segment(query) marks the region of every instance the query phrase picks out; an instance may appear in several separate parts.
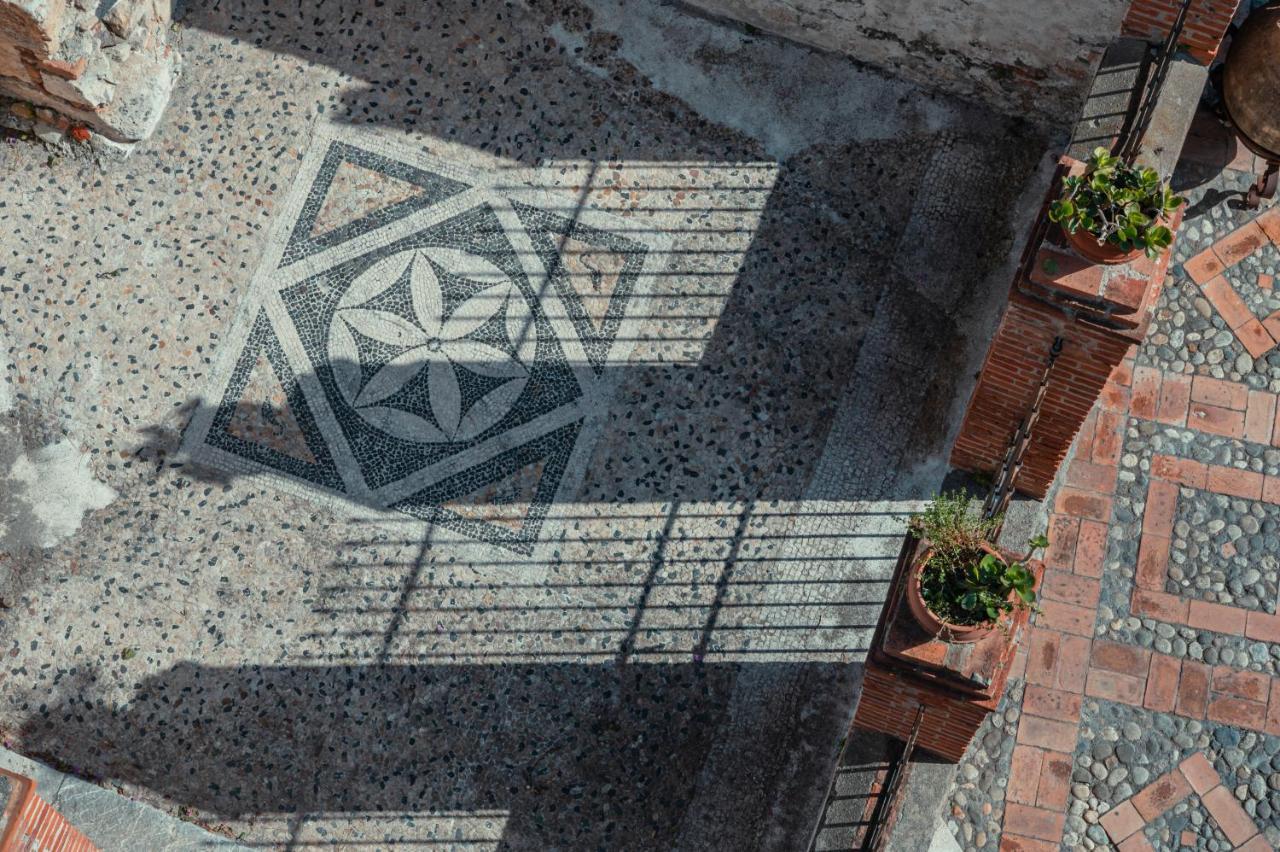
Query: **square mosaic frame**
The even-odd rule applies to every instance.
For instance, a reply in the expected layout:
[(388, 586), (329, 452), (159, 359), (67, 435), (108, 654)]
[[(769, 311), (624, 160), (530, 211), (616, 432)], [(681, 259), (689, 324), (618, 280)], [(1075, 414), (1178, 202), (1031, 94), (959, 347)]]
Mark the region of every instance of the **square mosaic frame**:
[[(354, 131), (317, 128), (291, 188), (276, 214), (263, 256), (217, 354), (205, 397), (184, 434), (181, 460), (225, 470), (319, 502), (345, 517), (386, 524), (402, 539), (423, 539), (465, 561), (502, 563), (545, 559), (545, 547), (562, 536), (550, 507), (577, 494), (591, 450), (600, 437), (619, 375), (651, 311), (650, 296), (669, 255), (671, 236), (532, 187), (516, 185), (497, 171), (477, 170)], [(337, 184), (356, 173), (352, 197), (350, 205)], [(265, 387), (263, 402), (246, 394), (249, 385)], [(604, 293), (593, 302), (584, 282)]]

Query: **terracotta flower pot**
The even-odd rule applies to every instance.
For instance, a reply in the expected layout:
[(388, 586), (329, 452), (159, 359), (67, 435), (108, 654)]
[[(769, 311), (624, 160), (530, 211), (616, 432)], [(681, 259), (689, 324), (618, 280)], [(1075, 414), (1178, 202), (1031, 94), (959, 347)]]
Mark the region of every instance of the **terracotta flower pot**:
[(1082, 229), (1072, 233), (1063, 229), (1066, 236), (1072, 247), (1080, 254), (1092, 262), (1107, 265), (1115, 265), (1127, 263), (1137, 259), (1143, 255), (1144, 251), (1140, 248), (1133, 249), (1126, 252), (1110, 242), (1099, 244), (1095, 235)]
[[(923, 598), (920, 578), (924, 567), (933, 553), (932, 546), (926, 546), (922, 554), (916, 558), (909, 571), (905, 592), (905, 598), (909, 611), (923, 629), (931, 635), (955, 643), (970, 643), (979, 641), (991, 633), (996, 627), (996, 623), (990, 621), (973, 625), (958, 625), (945, 621), (930, 610)], [(1002, 555), (994, 548), (984, 543), (982, 547), (983, 551), (1003, 559)]]

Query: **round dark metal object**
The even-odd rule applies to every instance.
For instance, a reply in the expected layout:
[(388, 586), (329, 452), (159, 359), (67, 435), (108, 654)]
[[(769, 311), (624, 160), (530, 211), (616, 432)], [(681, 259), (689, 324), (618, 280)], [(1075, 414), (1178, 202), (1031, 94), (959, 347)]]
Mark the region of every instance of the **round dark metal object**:
[(1280, 159), (1280, 0), (1274, 1), (1253, 11), (1233, 37), (1223, 71), (1223, 102), (1227, 113), (1242, 143), (1255, 154), (1267, 161), (1267, 169), (1250, 192), (1249, 203), (1254, 207), (1262, 197), (1270, 197), (1275, 193)]

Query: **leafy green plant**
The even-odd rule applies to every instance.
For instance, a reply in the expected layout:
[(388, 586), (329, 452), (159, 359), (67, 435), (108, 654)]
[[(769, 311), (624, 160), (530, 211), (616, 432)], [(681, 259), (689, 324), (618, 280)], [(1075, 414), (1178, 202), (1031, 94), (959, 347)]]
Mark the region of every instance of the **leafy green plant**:
[(1035, 607), (1034, 575), (1023, 564), (1035, 551), (1048, 546), (1047, 537), (1038, 536), (1030, 540), (1028, 553), (1010, 562), (982, 548), (990, 534), (1000, 527), (1001, 518), (983, 519), (972, 511), (971, 498), (960, 492), (940, 494), (910, 521), (910, 530), (916, 537), (926, 539), (932, 551), (920, 574), (921, 593), (928, 608), (942, 620), (956, 625), (969, 626), (999, 621), (1004, 614), (1023, 607)]
[(1064, 177), (1062, 195), (1049, 208), (1049, 218), (1073, 235), (1082, 229), (1096, 238), (1099, 245), (1110, 243), (1125, 252), (1141, 248), (1153, 260), (1172, 243), (1173, 232), (1161, 222), (1176, 211), (1185, 199), (1174, 194), (1155, 169), (1131, 165), (1110, 154), (1106, 148), (1098, 147), (1090, 157), (1084, 175)]

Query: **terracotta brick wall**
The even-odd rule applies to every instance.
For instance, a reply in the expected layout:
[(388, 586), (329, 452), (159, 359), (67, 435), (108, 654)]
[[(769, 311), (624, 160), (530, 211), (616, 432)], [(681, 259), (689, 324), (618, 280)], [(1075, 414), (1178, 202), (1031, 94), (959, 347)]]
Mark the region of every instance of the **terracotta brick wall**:
[(952, 454), (951, 463), (960, 469), (989, 472), (997, 470), (1013, 435), (1032, 405), (1054, 337), (1061, 336), (1066, 340), (1057, 360), (1017, 485), (1018, 491), (1043, 499), (1077, 432), (1112, 374), (1128, 353), (1133, 340), (1068, 316), (1056, 308), (1015, 293), (993, 339)]
[(926, 709), (917, 742), (919, 747), (951, 761), (959, 761), (990, 708), (982, 704), (968, 700), (946, 687), (929, 687), (879, 665), (869, 665), (865, 672), (863, 688), (855, 716), (855, 724), (863, 728), (887, 733), (905, 741), (910, 735), (919, 706)]
[[(1195, 57), (1206, 64), (1215, 57), (1221, 42), (1241, 0), (1193, 0), (1185, 24), (1181, 41)], [(1181, 6), (1181, 0), (1133, 0), (1122, 24), (1122, 34), (1158, 41), (1163, 39), (1170, 30)]]

